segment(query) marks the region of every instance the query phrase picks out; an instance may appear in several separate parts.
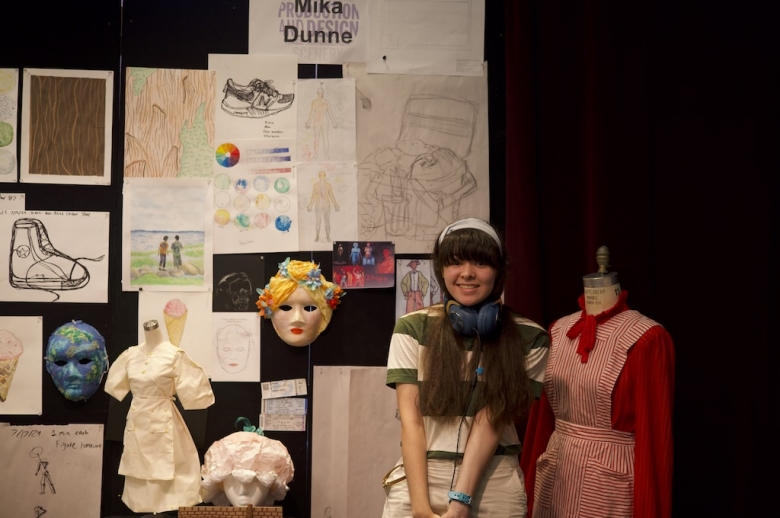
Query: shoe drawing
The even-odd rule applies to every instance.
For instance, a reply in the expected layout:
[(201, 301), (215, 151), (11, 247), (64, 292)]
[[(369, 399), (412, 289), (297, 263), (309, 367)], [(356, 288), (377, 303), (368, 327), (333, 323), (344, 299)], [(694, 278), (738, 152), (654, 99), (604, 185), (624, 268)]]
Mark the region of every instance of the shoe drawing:
[(95, 259), (83, 258), (73, 258), (59, 251), (52, 245), (45, 227), (39, 219), (24, 218), (16, 221), (13, 226), (11, 240), (11, 250), (9, 264), (9, 279), (11, 286), (18, 289), (55, 290), (70, 290), (82, 288), (89, 282), (89, 271), (79, 262), (83, 260), (100, 261), (104, 256)]
[(273, 80), (266, 80), (254, 79), (246, 86), (238, 84), (229, 78), (223, 89), (225, 95), (221, 104), (222, 109), (231, 115), (248, 118), (261, 118), (273, 115), (287, 109), (293, 104), (294, 94), (281, 94), (272, 86)]

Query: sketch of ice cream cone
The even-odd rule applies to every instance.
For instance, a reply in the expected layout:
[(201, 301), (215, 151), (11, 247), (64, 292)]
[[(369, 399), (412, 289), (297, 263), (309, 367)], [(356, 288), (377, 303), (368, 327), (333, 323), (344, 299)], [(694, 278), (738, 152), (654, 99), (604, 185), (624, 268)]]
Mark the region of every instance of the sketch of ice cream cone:
[(4, 329), (0, 331), (0, 402), (5, 402), (7, 398), (11, 383), (17, 367), (19, 359), (24, 350), (21, 340), (11, 332)]
[(181, 341), (185, 328), (188, 312), (187, 306), (180, 299), (171, 299), (166, 305), (164, 309), (164, 319), (170, 342), (179, 348)]

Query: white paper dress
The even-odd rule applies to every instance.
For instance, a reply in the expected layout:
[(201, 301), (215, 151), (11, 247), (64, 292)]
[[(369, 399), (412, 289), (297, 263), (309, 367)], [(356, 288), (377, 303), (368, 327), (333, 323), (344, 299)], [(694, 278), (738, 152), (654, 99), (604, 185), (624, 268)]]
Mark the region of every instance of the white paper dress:
[(200, 462), (196, 447), (183, 419), (174, 402), (174, 393), (179, 399), (186, 410), (208, 408), (215, 400), (206, 372), (181, 349), (168, 342), (162, 342), (149, 355), (142, 346), (132, 346), (122, 353), (109, 369), (105, 389), (108, 394), (121, 401), (130, 391), (133, 397), (127, 419), (123, 440), (124, 448), (118, 472), (126, 477), (122, 501), (134, 512), (163, 512), (200, 503)]

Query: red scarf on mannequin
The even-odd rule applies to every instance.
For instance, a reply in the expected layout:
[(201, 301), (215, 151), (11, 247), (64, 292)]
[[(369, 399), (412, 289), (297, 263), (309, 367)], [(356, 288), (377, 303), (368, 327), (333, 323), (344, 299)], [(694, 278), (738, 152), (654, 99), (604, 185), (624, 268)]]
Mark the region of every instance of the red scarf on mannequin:
[(612, 317), (628, 309), (626, 301), (629, 292), (625, 290), (620, 293), (619, 298), (614, 306), (596, 315), (590, 315), (586, 313), (584, 294), (579, 297), (578, 301), (579, 305), (582, 310), (580, 317), (567, 333), (568, 339), (574, 339), (578, 336), (580, 336), (577, 353), (581, 355), (581, 363), (587, 363), (589, 352), (595, 347), (596, 331), (598, 325), (608, 320)]

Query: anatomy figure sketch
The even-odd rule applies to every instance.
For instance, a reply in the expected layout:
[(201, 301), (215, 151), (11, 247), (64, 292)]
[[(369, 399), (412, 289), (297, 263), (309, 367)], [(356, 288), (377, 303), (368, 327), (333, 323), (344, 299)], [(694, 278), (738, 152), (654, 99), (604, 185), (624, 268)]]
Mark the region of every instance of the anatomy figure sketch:
[(24, 69), (24, 87), (22, 91), (22, 130), (20, 164), (20, 181), (34, 183), (110, 185), (111, 181), (111, 168), (113, 97), (113, 71), (38, 69)]
[(42, 332), (42, 316), (0, 316), (0, 415), (40, 415), (42, 407), (42, 388), (41, 359), (43, 355)]
[(216, 73), (217, 96), (219, 107), (215, 114), (217, 140), (224, 140), (259, 137), (272, 139), (295, 138), (296, 105), (295, 84), (297, 80), (298, 68), (296, 55), (230, 54), (208, 54), (208, 68)]
[(298, 234), (299, 230), (297, 192), (297, 181), (294, 174), (293, 159), (295, 152), (295, 141), (291, 139), (276, 140), (260, 139), (237, 139), (219, 144), (214, 163), (213, 225), (215, 241), (214, 251), (221, 254), (290, 251), (298, 250)]
[(36, 302), (108, 302), (108, 245), (110, 224), (108, 212), (97, 213), (70, 211), (8, 211), (0, 215), (0, 242), (9, 242), (9, 253), (0, 256), (0, 270), (7, 271), (7, 276), (0, 281), (0, 300)]
[(300, 105), (298, 112), (298, 161), (334, 161), (350, 162), (356, 160), (355, 101), (355, 83), (353, 78), (345, 79), (318, 79), (298, 80), (297, 85), (297, 95)]
[[(489, 181), (487, 107), (487, 82), (485, 77), (463, 77), (392, 75), (358, 75), (355, 85), (360, 94), (356, 103), (357, 124), (361, 129), (361, 137), (358, 141), (358, 181), (360, 238), (366, 240), (394, 240), (397, 253), (430, 253), (430, 243), (447, 224), (463, 217), (489, 218)], [(353, 74), (357, 67), (350, 65), (344, 72)]]
[(16, 145), (18, 90), (18, 69), (0, 68), (0, 182), (17, 182), (17, 167), (18, 163)]
[(299, 232), (300, 250), (332, 250), (332, 241), (349, 239), (357, 234), (357, 186), (356, 167), (354, 163), (304, 163), (297, 164), (296, 171), (298, 179), (298, 204), (300, 212), (301, 227)]
[(202, 366), (210, 376), (212, 371), (208, 368), (211, 358), (211, 353), (208, 341), (202, 338), (211, 335), (211, 318), (212, 296), (211, 292), (193, 291), (174, 292), (170, 291), (151, 291), (144, 289), (139, 292), (138, 303), (138, 310), (137, 343), (143, 343), (146, 338), (142, 324), (150, 320), (156, 320), (170, 342), (180, 348), (185, 350), (191, 359)]
[(260, 327), (257, 313), (214, 313), (212, 327), (212, 349), (210, 374), (212, 382), (243, 381), (260, 382)]
[(214, 117), (216, 88), (214, 71), (203, 70), (171, 69), (128, 67), (125, 94), (124, 177), (155, 178), (209, 178), (212, 174), (211, 162), (214, 149), (215, 125)]
[(212, 247), (212, 230), (209, 216), (211, 180), (196, 179), (127, 178), (124, 185), (123, 203), (122, 287), (124, 291), (135, 291), (141, 289), (169, 291), (208, 291), (212, 285), (211, 263)]
[(104, 439), (103, 424), (71, 424), (67, 425), (16, 425), (0, 426), (0, 473), (3, 483), (0, 487), (0, 500), (3, 504), (2, 516), (16, 517), (71, 516), (90, 518), (100, 518), (102, 464)]

